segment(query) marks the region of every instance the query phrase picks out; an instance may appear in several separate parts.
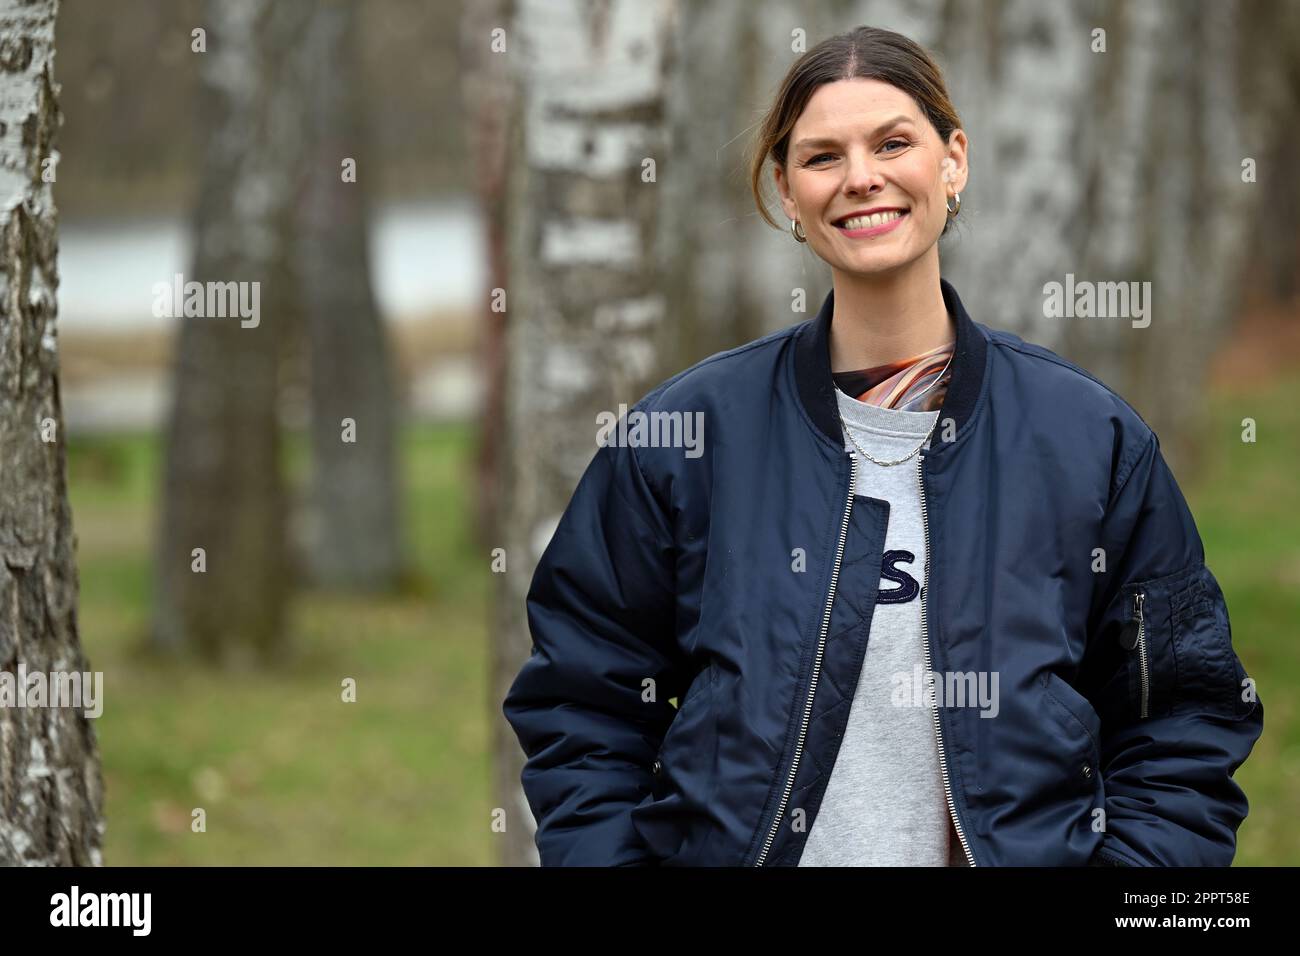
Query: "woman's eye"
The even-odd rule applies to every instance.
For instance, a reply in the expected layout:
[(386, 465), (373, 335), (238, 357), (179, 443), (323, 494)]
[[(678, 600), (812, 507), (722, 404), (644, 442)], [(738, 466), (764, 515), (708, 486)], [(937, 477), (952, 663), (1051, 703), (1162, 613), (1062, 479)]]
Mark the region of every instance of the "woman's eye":
[[(815, 155), (804, 162), (803, 165), (808, 166), (820, 165), (820, 160), (827, 159), (835, 159), (834, 154), (824, 153)], [(895, 138), (885, 142), (880, 148), (885, 149), (893, 144), (905, 148), (911, 145), (909, 141), (899, 138)]]

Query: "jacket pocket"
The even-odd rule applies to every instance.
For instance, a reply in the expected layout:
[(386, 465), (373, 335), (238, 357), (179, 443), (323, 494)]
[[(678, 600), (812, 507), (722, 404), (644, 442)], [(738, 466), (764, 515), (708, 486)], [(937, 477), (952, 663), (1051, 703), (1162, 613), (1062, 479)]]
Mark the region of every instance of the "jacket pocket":
[(1096, 789), (1101, 783), (1101, 722), (1100, 717), (1087, 699), (1056, 673), (1048, 671), (1044, 678), (1044, 689), (1048, 700), (1056, 707), (1071, 741), (1076, 744), (1070, 771), (1072, 778), (1076, 780), (1081, 790)]
[(716, 678), (714, 666), (712, 661), (698, 672), (679, 701), (677, 712), (665, 735), (652, 767), (651, 794), (631, 811), (631, 821), (658, 865), (689, 865), (700, 850), (704, 835), (705, 819), (697, 802), (712, 785), (711, 774), (716, 744), (716, 719), (713, 690)]
[(699, 697), (708, 690), (710, 698), (714, 679), (714, 669), (712, 661), (707, 665), (698, 672), (685, 692), (677, 701), (676, 712), (661, 744), (651, 769), (654, 776), (656, 796), (660, 791), (660, 783), (665, 778), (664, 767), (665, 755), (671, 745), (676, 743), (674, 737), (679, 736), (688, 723), (687, 709), (690, 708), (689, 718), (693, 719), (697, 716), (696, 711), (700, 708)]
[(1132, 715), (1140, 720), (1172, 713), (1195, 712), (1237, 718), (1250, 714), (1256, 705), (1243, 694), (1246, 677), (1243, 666), (1233, 650), (1227, 608), (1217, 581), (1203, 561), (1173, 574), (1125, 585), (1121, 590), (1123, 624), (1119, 633), (1120, 644), (1128, 653), (1129, 702)]

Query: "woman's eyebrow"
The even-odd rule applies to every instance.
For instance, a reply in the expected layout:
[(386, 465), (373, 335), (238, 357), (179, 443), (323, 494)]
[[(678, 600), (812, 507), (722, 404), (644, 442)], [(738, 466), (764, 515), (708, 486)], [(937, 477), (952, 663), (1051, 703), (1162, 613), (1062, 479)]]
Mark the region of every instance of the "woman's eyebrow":
[[(830, 137), (818, 137), (814, 138), (805, 138), (798, 141), (795, 145), (795, 149), (808, 148), (817, 148), (841, 145), (837, 139)], [(876, 127), (871, 136), (877, 135), (884, 130), (898, 124), (905, 123), (912, 123), (911, 117), (901, 114), (887, 120)]]

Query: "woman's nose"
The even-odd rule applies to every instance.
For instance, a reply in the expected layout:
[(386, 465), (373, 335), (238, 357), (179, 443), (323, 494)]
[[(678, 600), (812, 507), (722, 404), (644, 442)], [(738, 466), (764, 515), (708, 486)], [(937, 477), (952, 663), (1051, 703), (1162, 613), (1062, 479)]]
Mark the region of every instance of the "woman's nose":
[(842, 187), (845, 194), (859, 194), (864, 195), (883, 185), (883, 176), (878, 164), (870, 156), (860, 153), (851, 153), (846, 157), (844, 179)]

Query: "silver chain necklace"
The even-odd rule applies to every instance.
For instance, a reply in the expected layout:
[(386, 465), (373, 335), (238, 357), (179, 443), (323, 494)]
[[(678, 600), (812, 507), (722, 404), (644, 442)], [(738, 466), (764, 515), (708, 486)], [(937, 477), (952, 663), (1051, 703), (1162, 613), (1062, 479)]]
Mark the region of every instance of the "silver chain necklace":
[[(901, 464), (912, 458), (925, 446), (938, 423), (939, 419), (938, 414), (919, 446), (907, 455), (902, 458), (892, 461), (884, 461), (877, 459), (859, 445), (850, 430), (841, 413), (841, 424), (846, 436), (859, 453), (878, 465), (889, 466)], [(914, 397), (913, 401), (919, 398), (941, 381), (951, 364), (952, 357), (951, 355), (945, 368), (933, 382)]]

